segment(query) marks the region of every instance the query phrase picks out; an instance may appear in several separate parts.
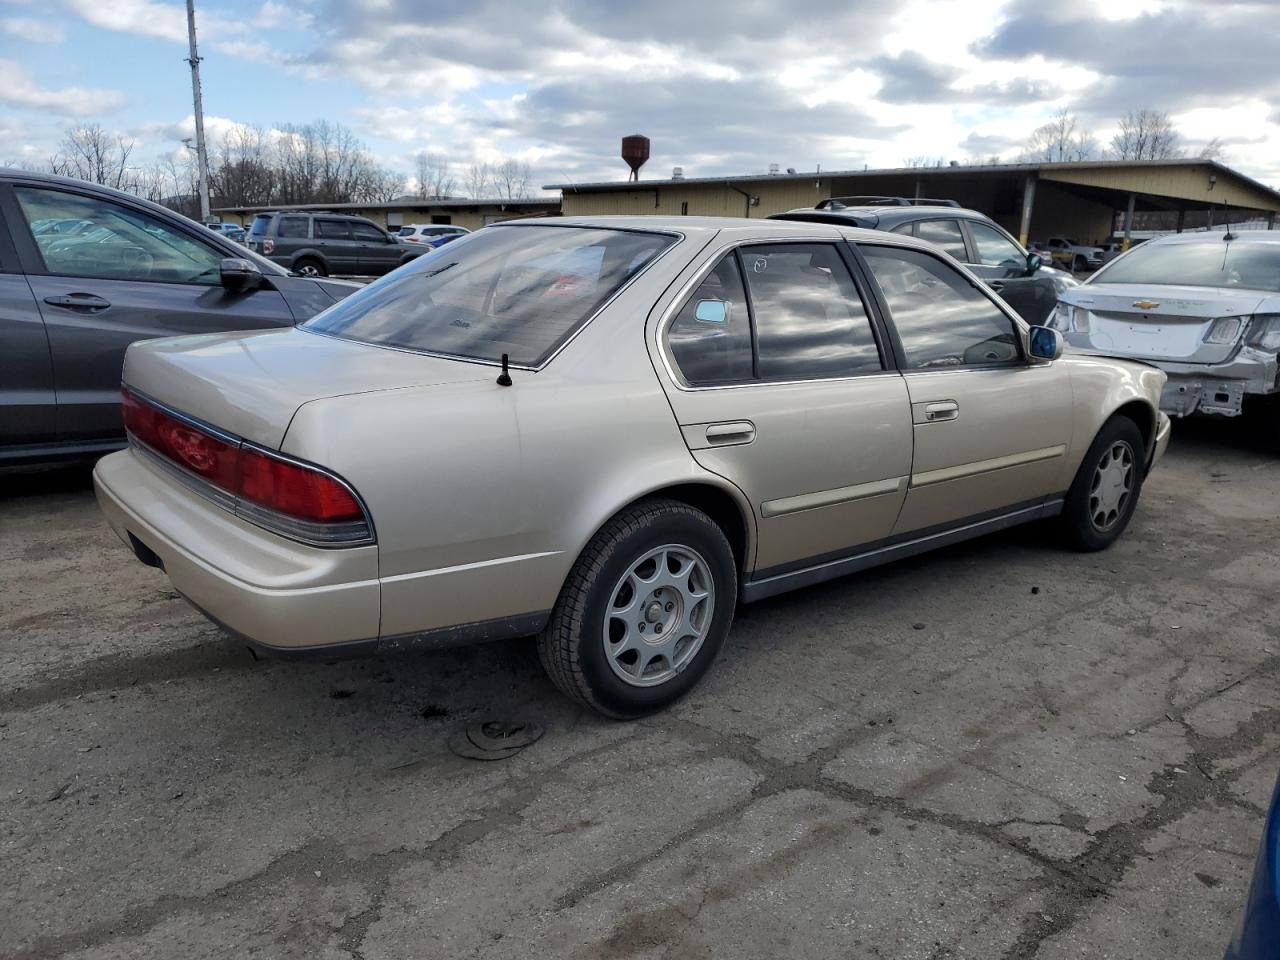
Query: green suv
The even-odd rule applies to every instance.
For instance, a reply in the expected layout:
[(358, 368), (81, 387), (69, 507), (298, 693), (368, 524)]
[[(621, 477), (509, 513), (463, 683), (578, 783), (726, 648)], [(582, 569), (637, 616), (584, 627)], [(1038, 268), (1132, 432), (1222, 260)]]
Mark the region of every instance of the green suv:
[(340, 214), (296, 211), (281, 211), (256, 215), (244, 243), (248, 248), (297, 273), (306, 276), (352, 275), (381, 276), (427, 251), (400, 244), (396, 238), (365, 218)]

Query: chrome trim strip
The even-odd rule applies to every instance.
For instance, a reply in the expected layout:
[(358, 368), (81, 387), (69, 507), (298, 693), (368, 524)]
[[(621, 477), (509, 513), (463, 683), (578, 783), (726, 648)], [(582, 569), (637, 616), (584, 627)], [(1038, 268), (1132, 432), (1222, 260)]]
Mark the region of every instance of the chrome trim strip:
[(493, 566), (538, 559), (559, 555), (563, 551), (547, 551), (534, 553), (496, 558), (422, 571), (417, 571), (403, 574), (380, 577), (380, 583), (393, 583), (440, 575), (444, 575), (475, 570)]
[(915, 488), (1042, 461), (1065, 456), (1066, 444), (1058, 445), (990, 459), (919, 473), (913, 473), (910, 480), (910, 487)]
[(1041, 504), (1018, 509), (995, 517), (958, 526), (936, 533), (785, 573), (744, 583), (741, 592), (743, 602), (751, 602), (867, 569), (1024, 523), (1055, 516), (1062, 511), (1064, 499), (1056, 496)]
[(766, 501), (761, 504), (761, 516), (766, 519), (802, 511), (866, 499), (903, 491), (908, 483), (908, 476), (874, 481), (802, 495)]

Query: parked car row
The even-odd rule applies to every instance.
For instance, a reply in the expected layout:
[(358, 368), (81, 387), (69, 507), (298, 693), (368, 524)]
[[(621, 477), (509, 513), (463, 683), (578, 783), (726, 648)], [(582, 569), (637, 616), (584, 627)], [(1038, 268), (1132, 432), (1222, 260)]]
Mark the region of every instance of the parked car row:
[(439, 247), (468, 233), (467, 229), (458, 225), (436, 224), (409, 224), (402, 226), (396, 235), (400, 242), (411, 244), (421, 244), (433, 247)]

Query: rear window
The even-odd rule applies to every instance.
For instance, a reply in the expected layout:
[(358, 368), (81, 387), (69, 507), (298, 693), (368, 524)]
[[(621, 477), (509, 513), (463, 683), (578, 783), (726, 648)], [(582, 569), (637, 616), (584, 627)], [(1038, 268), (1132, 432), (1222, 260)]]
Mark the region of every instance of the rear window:
[(258, 214), (254, 219), (249, 229), (249, 234), (256, 237), (265, 236), (267, 232), (269, 224), (271, 220), (271, 216), (266, 214)]
[(513, 364), (538, 367), (594, 314), (614, 293), (675, 241), (669, 235), (578, 227), (493, 227), (468, 235), (412, 262), (384, 281), (370, 285), (302, 325), (305, 329), (370, 343), (465, 358), (498, 361), (505, 352)]
[(1219, 237), (1205, 242), (1158, 244), (1145, 244), (1113, 262), (1095, 275), (1099, 282), (1153, 285), (1169, 284), (1252, 289), (1280, 293), (1280, 242), (1225, 241)]
[(277, 227), (277, 236), (284, 238), (306, 238), (308, 234), (308, 220), (304, 217), (292, 216), (280, 217)]

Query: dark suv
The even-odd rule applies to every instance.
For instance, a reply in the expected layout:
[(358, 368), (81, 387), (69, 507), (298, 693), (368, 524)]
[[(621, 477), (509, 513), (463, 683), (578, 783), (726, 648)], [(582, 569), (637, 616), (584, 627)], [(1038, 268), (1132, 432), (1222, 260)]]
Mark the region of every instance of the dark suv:
[(333, 213), (302, 211), (281, 211), (258, 214), (251, 225), (244, 243), (248, 248), (299, 274), (311, 277), (337, 275), (380, 276), (428, 251), (407, 246), (366, 218)]
[(814, 208), (803, 208), (773, 215), (772, 219), (845, 224), (911, 235), (930, 242), (962, 263), (1014, 308), (1029, 324), (1042, 325), (1048, 320), (1062, 290), (1079, 284), (1068, 273), (1048, 267), (1037, 254), (1029, 254), (1003, 228), (982, 213), (960, 207), (955, 201), (920, 198), (862, 196), (834, 198), (822, 201)]

